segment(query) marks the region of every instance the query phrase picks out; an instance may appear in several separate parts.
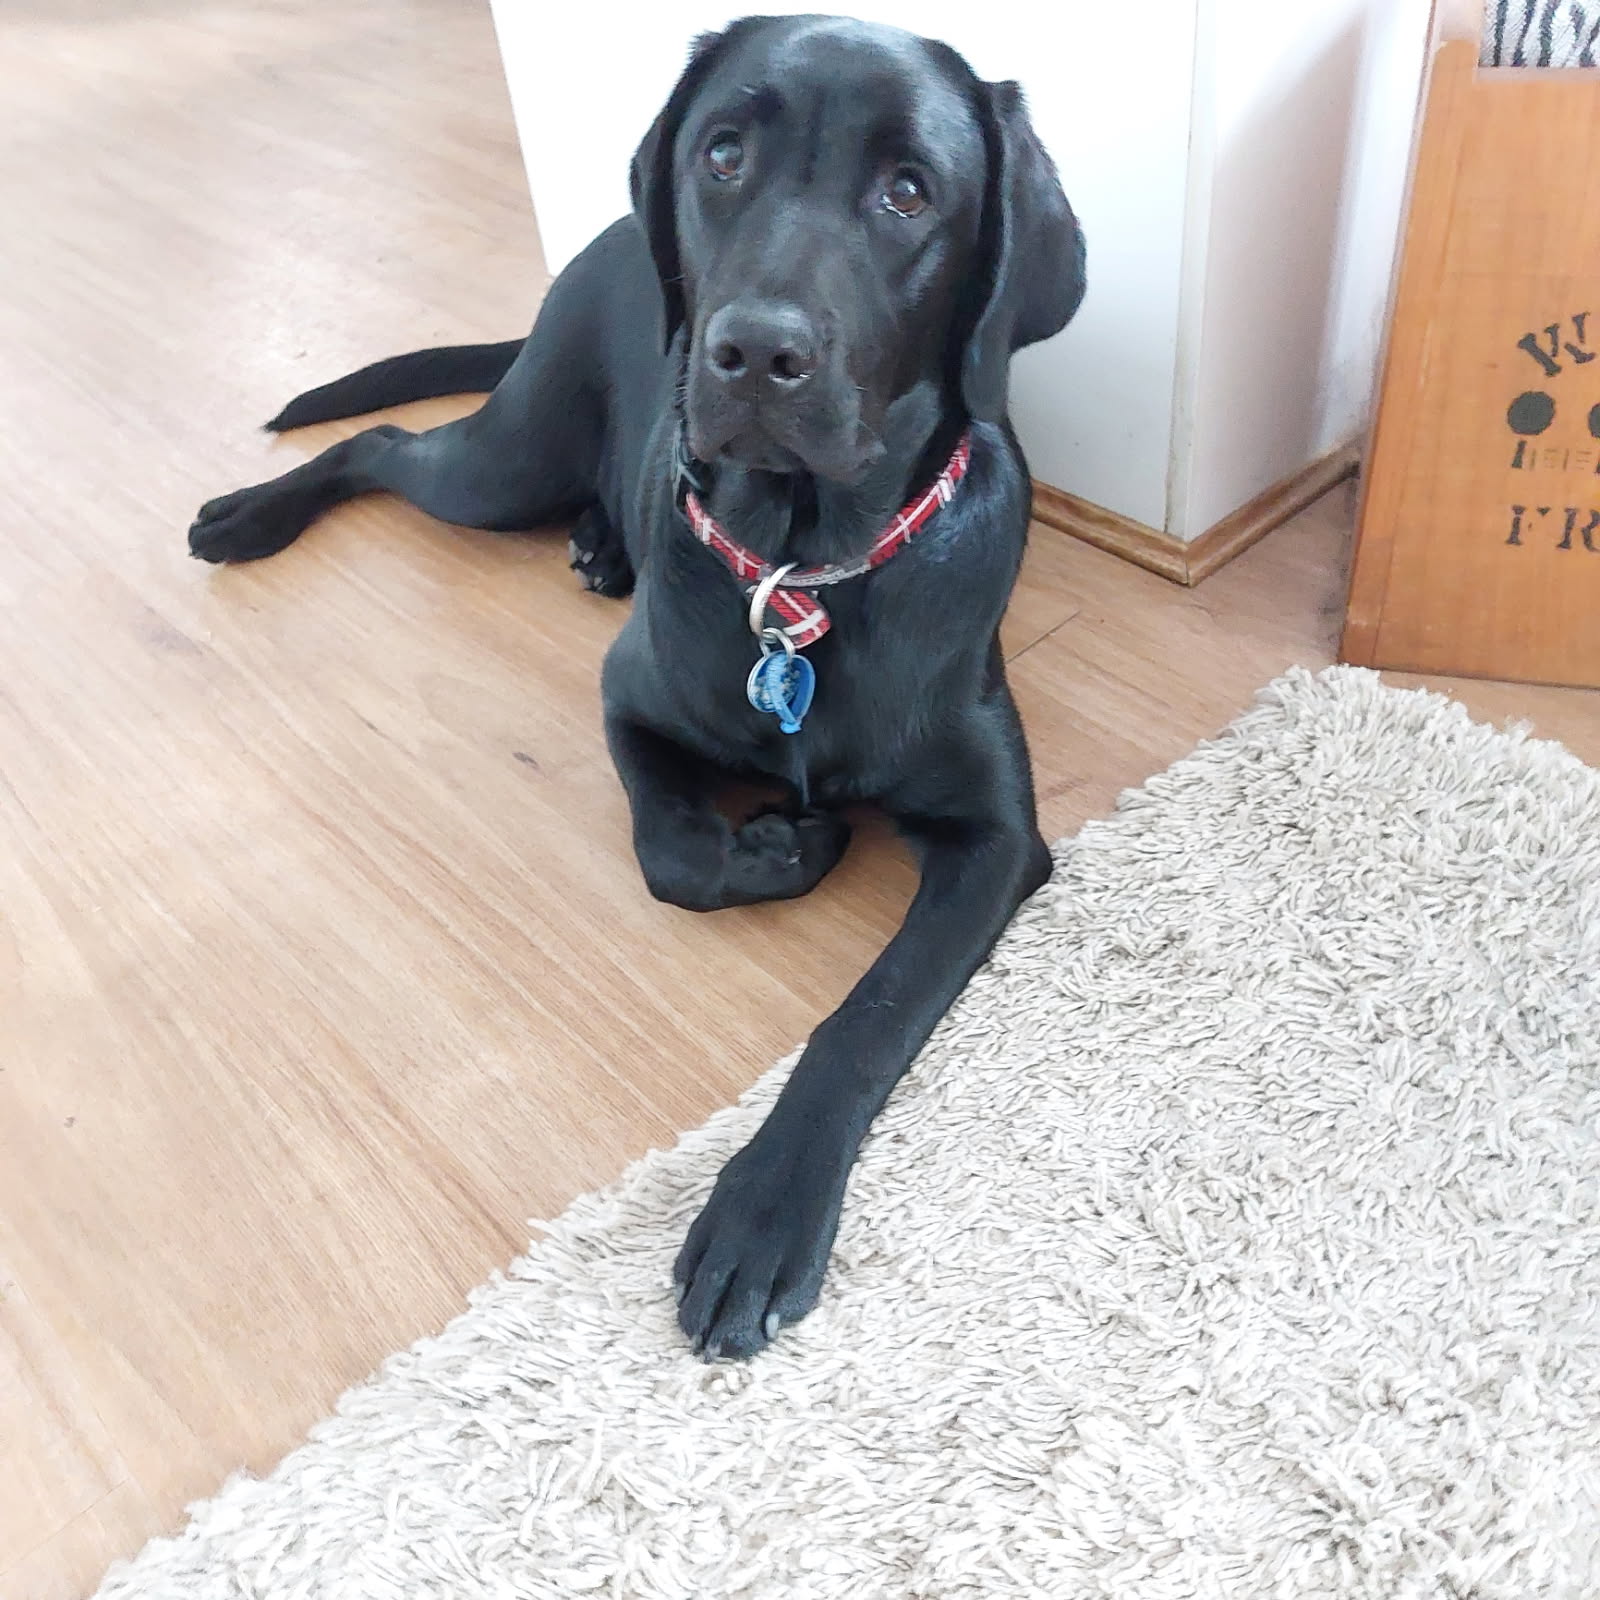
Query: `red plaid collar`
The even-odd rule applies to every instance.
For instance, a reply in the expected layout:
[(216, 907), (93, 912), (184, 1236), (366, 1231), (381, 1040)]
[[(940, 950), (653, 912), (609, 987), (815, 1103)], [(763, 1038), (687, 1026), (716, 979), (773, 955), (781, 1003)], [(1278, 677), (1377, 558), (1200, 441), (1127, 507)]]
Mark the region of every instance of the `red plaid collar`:
[[(820, 600), (808, 591), (854, 578), (884, 564), (923, 529), (941, 507), (950, 502), (970, 463), (970, 433), (963, 433), (943, 471), (921, 495), (901, 509), (861, 556), (843, 563), (811, 568), (787, 568), (770, 588), (767, 606), (783, 620), (782, 631), (796, 648), (806, 648), (829, 630), (830, 618)], [(692, 488), (684, 496), (684, 512), (697, 538), (718, 555), (749, 596), (778, 570), (735, 540), (709, 514)]]

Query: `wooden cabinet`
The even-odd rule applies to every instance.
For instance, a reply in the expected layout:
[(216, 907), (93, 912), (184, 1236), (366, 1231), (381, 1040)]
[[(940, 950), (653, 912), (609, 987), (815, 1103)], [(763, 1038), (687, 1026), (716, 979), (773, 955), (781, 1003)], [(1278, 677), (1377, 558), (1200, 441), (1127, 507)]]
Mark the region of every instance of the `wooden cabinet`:
[(1480, 69), (1475, 15), (1442, 15), (1420, 132), (1376, 422), (1368, 462), (1341, 658), (1367, 666), (1600, 687), (1600, 70)]

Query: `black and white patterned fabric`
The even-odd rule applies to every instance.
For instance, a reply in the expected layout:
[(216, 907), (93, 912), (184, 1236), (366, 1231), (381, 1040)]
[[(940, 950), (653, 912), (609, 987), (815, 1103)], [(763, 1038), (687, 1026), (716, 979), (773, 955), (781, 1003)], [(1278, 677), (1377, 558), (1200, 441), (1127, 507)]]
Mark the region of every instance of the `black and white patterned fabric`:
[(1484, 36), (1480, 61), (1485, 66), (1600, 67), (1600, 0), (1486, 0)]

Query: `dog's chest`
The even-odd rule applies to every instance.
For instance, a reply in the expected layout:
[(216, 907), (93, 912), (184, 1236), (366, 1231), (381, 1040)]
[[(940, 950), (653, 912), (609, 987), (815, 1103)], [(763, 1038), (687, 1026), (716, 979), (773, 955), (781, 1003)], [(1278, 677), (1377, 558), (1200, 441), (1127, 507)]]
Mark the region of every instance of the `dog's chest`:
[(651, 720), (722, 766), (765, 773), (808, 788), (820, 799), (871, 797), (892, 786), (919, 744), (971, 694), (971, 667), (938, 629), (925, 636), (915, 612), (887, 604), (886, 588), (870, 578), (829, 593), (829, 631), (802, 653), (816, 675), (811, 700), (794, 733), (784, 733), (779, 717), (750, 703), (750, 674), (762, 656), (762, 646), (750, 629), (742, 593), (731, 580), (696, 589), (690, 602), (675, 596), (663, 626), (650, 625), (637, 643), (636, 663), (626, 676), (653, 701)]
[[(750, 586), (696, 536), (662, 490), (650, 495), (645, 510), (653, 519), (631, 617), (607, 665), (607, 704), (628, 711), (718, 766), (800, 782), (818, 798), (877, 798), (896, 787), (946, 729), (963, 719), (982, 692), (984, 666), (1015, 568), (1014, 554), (996, 542), (969, 483), (955, 503), (941, 510), (910, 544), (877, 568), (814, 591), (827, 613), (828, 630), (802, 651), (816, 673), (813, 697), (796, 733), (784, 734), (776, 716), (751, 706), (746, 687), (762, 647), (750, 624)], [(785, 552), (797, 560), (818, 551)]]

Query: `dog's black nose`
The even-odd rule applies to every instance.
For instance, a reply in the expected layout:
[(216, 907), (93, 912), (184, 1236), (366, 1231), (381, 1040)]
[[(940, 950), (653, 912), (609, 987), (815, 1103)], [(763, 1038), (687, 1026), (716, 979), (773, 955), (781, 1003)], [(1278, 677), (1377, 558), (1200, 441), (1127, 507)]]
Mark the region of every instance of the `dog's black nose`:
[(797, 306), (778, 303), (736, 303), (720, 308), (708, 321), (704, 343), (706, 363), (717, 377), (729, 383), (769, 381), (782, 389), (803, 383), (817, 371), (819, 363), (818, 343), (812, 323)]

